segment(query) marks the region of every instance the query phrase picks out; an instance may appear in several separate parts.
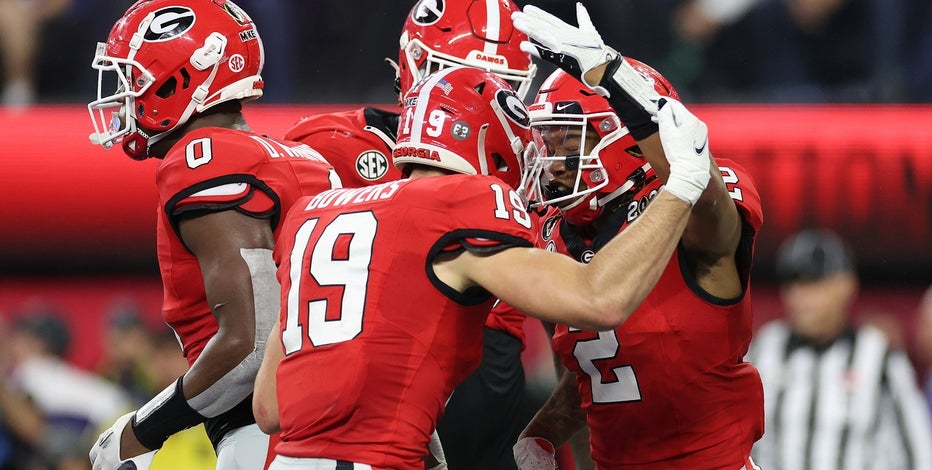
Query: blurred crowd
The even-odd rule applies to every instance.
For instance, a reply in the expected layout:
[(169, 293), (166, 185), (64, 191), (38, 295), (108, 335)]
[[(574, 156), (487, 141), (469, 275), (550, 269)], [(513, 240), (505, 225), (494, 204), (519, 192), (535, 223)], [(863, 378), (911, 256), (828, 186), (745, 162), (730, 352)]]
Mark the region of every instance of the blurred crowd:
[[(61, 306), (47, 299), (31, 299), (0, 318), (0, 463), (1, 470), (78, 470), (91, 468), (87, 453), (100, 432), (116, 417), (143, 404), (186, 371), (187, 366), (174, 335), (166, 325), (150, 325), (132, 299), (118, 299), (104, 316), (105, 322), (100, 327), (101, 353), (98, 365), (90, 369), (77, 366), (68, 356), (73, 345), (82, 339), (74, 334), (73, 322), (80, 321), (86, 312), (65, 311)], [(175, 469), (213, 468), (216, 459), (212, 448), (200, 426), (173, 437), (152, 468)]]
[[(590, 0), (585, 2), (593, 17), (612, 24), (596, 24), (608, 44), (615, 44), (626, 54), (657, 66), (688, 102), (788, 102), (899, 103), (932, 101), (932, 3), (928, 0)], [(388, 85), (393, 71), (383, 60), (397, 54), (397, 43), (374, 38), (394, 38), (408, 8), (373, 8), (370, 1), (242, 0), (243, 7), (251, 12), (262, 34), (268, 58), (264, 76), (268, 84), (264, 102), (294, 103), (393, 103), (395, 91)], [(89, 66), (96, 42), (106, 38), (111, 18), (121, 15), (131, 0), (0, 0), (0, 54), (3, 65), (2, 104), (20, 107), (33, 103), (88, 102), (95, 88), (96, 76)], [(537, 0), (534, 4), (573, 22), (574, 0)], [(539, 81), (548, 74), (538, 73)]]
[[(62, 309), (50, 296), (13, 305), (0, 299), (0, 387), (0, 470), (75, 470), (91, 468), (86, 453), (98, 435), (114, 418), (143, 404), (188, 369), (173, 331), (163, 324), (149, 320), (156, 317), (131, 298), (120, 296), (110, 303), (103, 315)], [(902, 312), (861, 311), (857, 303), (858, 294), (857, 269), (850, 253), (842, 253), (843, 241), (831, 232), (803, 232), (788, 240), (778, 257), (783, 271), (792, 270), (779, 289), (781, 317), (766, 320), (752, 341), (752, 353), (766, 345), (775, 327), (788, 329), (794, 348), (808, 344), (818, 353), (831, 350), (828, 346), (843, 344), (851, 330), (882, 332), (891, 349), (909, 359), (917, 376), (905, 375), (923, 390), (927, 405), (932, 413), (932, 285), (917, 300), (914, 311)], [(201, 425), (172, 437), (157, 455), (152, 469), (191, 470), (213, 468), (217, 459)], [(524, 356), (529, 389), (538, 406), (554, 386), (547, 338), (540, 333), (529, 335), (542, 343), (528, 346), (532, 352)], [(99, 358), (93, 367), (81, 367), (68, 357), (78, 341), (88, 341), (74, 334), (76, 323), (100, 317)], [(765, 369), (768, 361), (754, 357), (756, 365)]]

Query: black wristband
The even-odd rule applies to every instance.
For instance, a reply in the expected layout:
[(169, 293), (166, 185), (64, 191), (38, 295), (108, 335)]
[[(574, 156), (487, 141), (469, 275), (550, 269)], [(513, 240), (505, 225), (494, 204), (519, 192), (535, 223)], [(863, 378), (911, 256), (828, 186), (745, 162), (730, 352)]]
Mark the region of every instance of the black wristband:
[(607, 90), (610, 94), (609, 103), (635, 140), (642, 140), (659, 131), (658, 124), (652, 121), (652, 116), (615, 81), (613, 77), (620, 66), (623, 58), (618, 56), (608, 64), (599, 85)]
[(166, 389), (138, 410), (135, 414), (132, 421), (132, 429), (138, 441), (147, 448), (153, 450), (161, 448), (164, 443), (171, 435), (201, 423), (206, 419), (192, 408), (187, 402), (183, 393), (183, 376), (176, 381), (174, 385)]

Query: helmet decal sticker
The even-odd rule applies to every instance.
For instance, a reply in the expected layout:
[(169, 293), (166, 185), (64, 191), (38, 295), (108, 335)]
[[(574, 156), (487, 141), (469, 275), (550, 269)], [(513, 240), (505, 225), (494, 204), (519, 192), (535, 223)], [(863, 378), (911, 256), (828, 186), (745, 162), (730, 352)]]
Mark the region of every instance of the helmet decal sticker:
[(155, 42), (166, 41), (181, 35), (191, 29), (195, 22), (196, 18), (194, 12), (190, 8), (177, 6), (163, 8), (155, 12), (153, 20), (149, 25), (143, 37), (144, 41)]
[(454, 123), (451, 128), (451, 135), (456, 139), (461, 141), (468, 139), (471, 133), (471, 126), (465, 121), (461, 120)]
[(228, 61), (228, 65), (231, 71), (235, 73), (239, 73), (244, 69), (245, 65), (245, 59), (242, 55), (238, 54), (233, 54)]
[(371, 150), (362, 153), (357, 157), (356, 164), (357, 173), (363, 178), (369, 181), (374, 181), (379, 179), (387, 173), (390, 164), (388, 159), (382, 152)]
[(258, 36), (255, 28), (253, 28), (248, 30), (242, 31), (239, 34), (240, 39), (242, 42), (246, 42), (257, 39)]
[(443, 16), (445, 0), (420, 0), (415, 6), (412, 11), (412, 19), (416, 24), (424, 26), (434, 24)]
[(223, 5), (224, 10), (240, 25), (243, 26), (247, 24), (250, 21), (248, 17), (239, 7), (234, 4), (226, 1)]
[(529, 128), (531, 120), (526, 107), (521, 99), (513, 92), (506, 90), (498, 90), (496, 94), (495, 98), (508, 118), (523, 128)]

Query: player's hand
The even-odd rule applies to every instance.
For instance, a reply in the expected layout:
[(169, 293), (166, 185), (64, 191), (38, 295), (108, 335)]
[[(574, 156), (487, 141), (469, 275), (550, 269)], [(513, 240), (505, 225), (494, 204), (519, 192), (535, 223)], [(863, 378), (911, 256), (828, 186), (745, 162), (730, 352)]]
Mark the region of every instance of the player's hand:
[(658, 121), (660, 139), (667, 159), (670, 165), (670, 175), (664, 189), (681, 199), (694, 205), (708, 184), (710, 177), (710, 163), (707, 126), (678, 101), (671, 98), (661, 98), (659, 102)]
[(156, 451), (150, 451), (140, 455), (125, 459), (121, 459), (120, 452), (122, 435), (126, 430), (136, 411), (125, 414), (117, 419), (112, 426), (101, 434), (89, 452), (89, 457), (91, 461), (93, 470), (148, 470), (153, 460)]
[(512, 19), (515, 27), (529, 36), (530, 41), (523, 41), (520, 45), (521, 50), (556, 65), (583, 82), (603, 96), (607, 96), (608, 92), (596, 83), (586, 82), (586, 73), (619, 57), (619, 53), (610, 47), (606, 46), (600, 35), (593, 25), (587, 10), (580, 2), (576, 6), (578, 27), (567, 24), (557, 17), (533, 5), (526, 5), (522, 12), (512, 12)]
[(547, 439), (532, 437), (526, 437), (517, 441), (513, 448), (513, 453), (518, 470), (558, 470), (555, 454), (554, 446)]

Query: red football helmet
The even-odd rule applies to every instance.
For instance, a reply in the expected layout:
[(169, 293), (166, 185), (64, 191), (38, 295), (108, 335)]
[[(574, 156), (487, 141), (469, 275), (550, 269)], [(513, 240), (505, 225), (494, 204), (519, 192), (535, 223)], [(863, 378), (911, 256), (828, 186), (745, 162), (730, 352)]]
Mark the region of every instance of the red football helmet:
[(400, 92), (402, 96), (424, 77), (442, 68), (454, 65), (471, 66), (495, 73), (507, 81), (522, 99), (528, 94), (536, 69), (530, 55), (520, 50), (519, 45), (528, 36), (512, 27), (511, 14), (520, 9), (510, 0), (419, 0), (410, 11), (401, 35), (398, 68)]
[(494, 175), (516, 189), (526, 161), (532, 159), (537, 149), (533, 143), (528, 110), (523, 102), (506, 82), (495, 74), (471, 67), (456, 66), (446, 68), (427, 77), (416, 85), (406, 96), (399, 126), (399, 137), (393, 153), (393, 164), (405, 174), (411, 173), (408, 164), (417, 164), (437, 167), (457, 173)]
[[(527, 168), (523, 181), (528, 185), (524, 189), (532, 199), (542, 204), (558, 205), (566, 220), (575, 225), (586, 225), (597, 218), (606, 204), (625, 193), (637, 194), (646, 188), (655, 189), (660, 184), (649, 164), (640, 153), (637, 143), (606, 100), (566, 72), (558, 69), (543, 82), (533, 104), (529, 107), (533, 127), (539, 130), (546, 149)], [(625, 59), (654, 84), (654, 88), (660, 95), (678, 99), (678, 94), (669, 82), (653, 68), (630, 58)]]
[(135, 3), (114, 26), (105, 43), (99, 43), (92, 67), (98, 71), (98, 99), (87, 105), (96, 131), (90, 137), (93, 143), (109, 148), (115, 143), (122, 142), (124, 150), (131, 158), (144, 159), (148, 157), (148, 147), (187, 122), (193, 115), (226, 101), (258, 98), (262, 93), (263, 82), (260, 75), (264, 62), (263, 46), (252, 20), (234, 3), (224, 0), (202, 0), (194, 2), (178, 2), (171, 0), (142, 0)]

